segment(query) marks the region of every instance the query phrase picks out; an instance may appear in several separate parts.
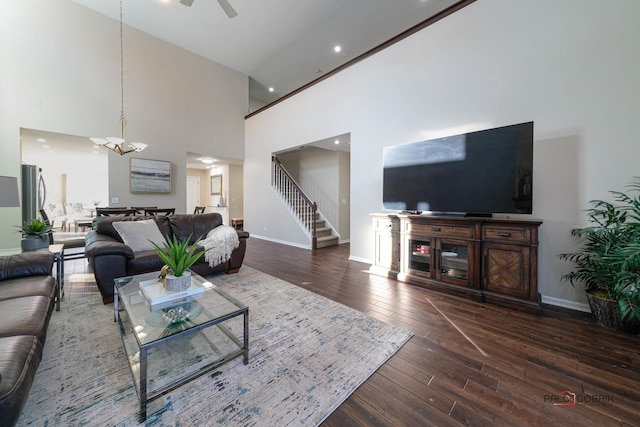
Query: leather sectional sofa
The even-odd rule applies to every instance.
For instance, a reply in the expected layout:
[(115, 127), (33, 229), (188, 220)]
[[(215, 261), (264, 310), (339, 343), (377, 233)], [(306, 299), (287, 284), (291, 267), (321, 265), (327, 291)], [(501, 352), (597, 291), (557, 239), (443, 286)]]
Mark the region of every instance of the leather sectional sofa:
[(54, 255), (48, 252), (30, 252), (7, 256), (0, 256), (0, 425), (5, 426), (15, 425), (27, 400), (37, 369), (41, 360), (49, 323), (57, 294), (57, 284), (52, 274)]
[[(114, 222), (135, 221), (154, 219), (162, 235), (171, 237), (175, 236), (181, 241), (190, 238), (191, 245), (199, 238), (206, 237), (209, 231), (222, 225), (222, 216), (217, 213), (206, 213), (204, 214), (175, 214), (164, 216), (151, 217), (147, 216), (102, 216), (94, 218), (93, 227), (85, 236), (85, 254), (95, 276), (96, 282), (105, 304), (113, 302), (114, 288), (114, 279), (122, 277), (156, 271), (160, 271), (164, 264), (153, 250), (134, 252), (132, 248), (125, 244), (113, 225)], [(190, 268), (194, 272), (203, 276), (222, 272), (235, 273), (241, 268), (246, 249), (246, 243), (249, 233), (242, 231), (237, 231), (240, 244), (232, 253), (230, 260), (212, 268), (208, 264), (203, 256)]]

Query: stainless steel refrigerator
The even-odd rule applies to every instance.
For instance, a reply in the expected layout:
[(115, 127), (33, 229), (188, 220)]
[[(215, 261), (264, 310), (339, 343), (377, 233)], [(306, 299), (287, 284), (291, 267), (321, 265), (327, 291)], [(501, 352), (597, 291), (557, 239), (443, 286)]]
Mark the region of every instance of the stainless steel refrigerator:
[(21, 175), (22, 189), (22, 221), (28, 221), (34, 218), (38, 217), (38, 209), (44, 209), (46, 198), (46, 187), (42, 173), (42, 169), (35, 165), (22, 165)]

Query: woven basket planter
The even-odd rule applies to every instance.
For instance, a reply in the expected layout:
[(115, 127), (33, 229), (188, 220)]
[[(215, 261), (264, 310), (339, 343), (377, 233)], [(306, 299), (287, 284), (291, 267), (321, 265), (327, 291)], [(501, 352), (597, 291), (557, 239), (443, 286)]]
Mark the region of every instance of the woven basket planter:
[(622, 320), (619, 311), (617, 302), (614, 300), (603, 298), (587, 293), (588, 300), (591, 311), (597, 323), (604, 328), (634, 334), (640, 333), (640, 323), (637, 319), (629, 320)]

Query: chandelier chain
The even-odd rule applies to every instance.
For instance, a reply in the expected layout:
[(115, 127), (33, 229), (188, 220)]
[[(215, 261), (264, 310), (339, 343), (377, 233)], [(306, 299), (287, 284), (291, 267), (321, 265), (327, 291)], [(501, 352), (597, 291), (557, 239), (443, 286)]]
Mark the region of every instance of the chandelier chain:
[[(120, 69), (121, 91), (121, 121), (126, 121), (124, 110), (124, 60), (123, 37), (123, 0), (120, 0), (120, 59), (121, 65)], [(121, 127), (124, 128), (124, 124), (121, 124)]]
[(89, 139), (96, 144), (107, 148), (121, 155), (133, 152), (139, 152), (144, 150), (148, 145), (140, 142), (132, 142), (128, 144), (128, 148), (125, 148), (124, 130), (126, 125), (126, 119), (124, 111), (124, 66), (123, 17), (123, 0), (119, 0), (119, 6), (120, 20), (119, 24), (120, 38), (120, 71), (121, 105), (120, 128), (120, 138), (114, 137), (93, 137)]

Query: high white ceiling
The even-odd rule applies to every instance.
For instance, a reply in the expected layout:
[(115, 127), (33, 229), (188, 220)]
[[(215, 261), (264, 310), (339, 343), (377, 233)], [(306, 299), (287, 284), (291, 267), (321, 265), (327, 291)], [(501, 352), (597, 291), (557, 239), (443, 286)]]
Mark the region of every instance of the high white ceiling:
[[(180, 4), (179, 0), (123, 0), (123, 20), (126, 24), (249, 76), (249, 96), (263, 104), (268, 104), (318, 78), (454, 4), (459, 0), (228, 0), (238, 15), (230, 20), (216, 0), (194, 0), (191, 7)], [(72, 0), (76, 2), (119, 21), (119, 0)], [(337, 53), (333, 50), (336, 45), (342, 46), (342, 51)], [(273, 86), (273, 93), (267, 90)]]

